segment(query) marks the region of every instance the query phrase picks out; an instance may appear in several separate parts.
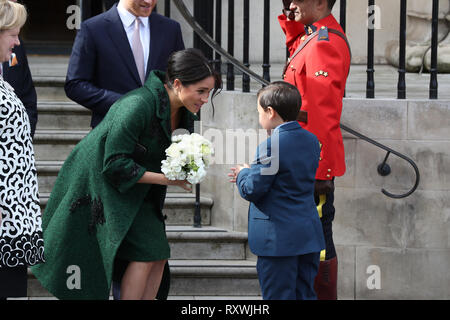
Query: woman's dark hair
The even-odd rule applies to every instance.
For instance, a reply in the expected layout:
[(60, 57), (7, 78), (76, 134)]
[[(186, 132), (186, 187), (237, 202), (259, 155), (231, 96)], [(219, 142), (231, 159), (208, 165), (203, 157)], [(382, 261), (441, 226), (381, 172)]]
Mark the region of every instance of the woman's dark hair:
[(172, 89), (175, 79), (179, 79), (183, 86), (187, 86), (198, 82), (208, 77), (213, 76), (215, 81), (215, 86), (211, 98), (211, 102), (213, 109), (213, 115), (214, 113), (214, 106), (212, 100), (220, 91), (222, 88), (222, 81), (221, 74), (215, 71), (207, 59), (200, 50), (193, 48), (189, 48), (184, 50), (175, 52), (169, 57), (165, 83)]
[(293, 85), (283, 81), (276, 81), (260, 89), (257, 95), (257, 98), (261, 107), (266, 111), (268, 107), (272, 107), (280, 116), (285, 121), (296, 121), (302, 103), (301, 96), (297, 88)]

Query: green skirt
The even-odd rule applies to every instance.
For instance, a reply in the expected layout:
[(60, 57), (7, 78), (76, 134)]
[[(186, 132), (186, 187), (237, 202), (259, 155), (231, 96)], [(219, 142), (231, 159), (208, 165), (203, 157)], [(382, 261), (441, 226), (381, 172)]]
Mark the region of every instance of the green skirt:
[(117, 251), (116, 258), (128, 261), (137, 261), (144, 262), (157, 261), (169, 259), (170, 255), (170, 249), (165, 230), (165, 223), (158, 216), (158, 214), (153, 204), (145, 201), (137, 214), (129, 230)]

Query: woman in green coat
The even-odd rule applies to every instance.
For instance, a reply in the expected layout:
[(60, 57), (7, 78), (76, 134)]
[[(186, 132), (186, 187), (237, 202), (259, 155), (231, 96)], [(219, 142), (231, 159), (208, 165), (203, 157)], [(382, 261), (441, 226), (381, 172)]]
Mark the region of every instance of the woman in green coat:
[(172, 132), (179, 128), (192, 130), (196, 114), (207, 101), (211, 92), (215, 95), (221, 87), (221, 78), (215, 72), (201, 52), (195, 49), (188, 49), (174, 53), (169, 59), (167, 73), (153, 71), (143, 87), (130, 92), (114, 104), (103, 121), (76, 146), (66, 160), (59, 174), (43, 216), (44, 244), (45, 263), (33, 268), (32, 272), (46, 289), (59, 299), (108, 299), (109, 295), (115, 258), (129, 262), (121, 281), (121, 299), (154, 299), (160, 284), (165, 264), (170, 255), (162, 211), (167, 185), (175, 185), (190, 191), (191, 185), (186, 181), (170, 181), (161, 172), (161, 161), (165, 159), (165, 149), (170, 146)]

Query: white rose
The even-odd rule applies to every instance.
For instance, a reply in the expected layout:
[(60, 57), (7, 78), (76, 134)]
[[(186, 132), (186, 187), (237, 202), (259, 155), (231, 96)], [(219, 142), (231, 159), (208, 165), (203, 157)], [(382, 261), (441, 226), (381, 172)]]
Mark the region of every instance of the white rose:
[(180, 156), (181, 152), (180, 148), (178, 143), (172, 143), (169, 148), (166, 149), (166, 155), (173, 158), (178, 158)]

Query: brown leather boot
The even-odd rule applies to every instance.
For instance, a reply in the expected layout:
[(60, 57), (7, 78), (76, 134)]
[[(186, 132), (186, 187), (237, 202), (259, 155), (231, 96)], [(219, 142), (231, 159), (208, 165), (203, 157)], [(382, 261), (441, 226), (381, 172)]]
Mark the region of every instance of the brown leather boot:
[(337, 257), (328, 260), (320, 261), (318, 273), (315, 279), (314, 287), (318, 300), (337, 300)]

